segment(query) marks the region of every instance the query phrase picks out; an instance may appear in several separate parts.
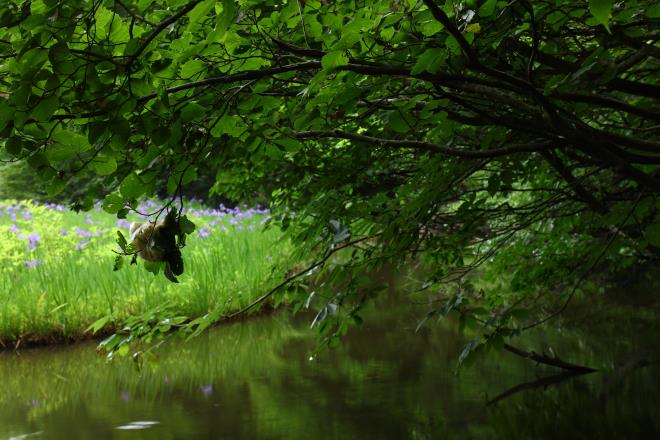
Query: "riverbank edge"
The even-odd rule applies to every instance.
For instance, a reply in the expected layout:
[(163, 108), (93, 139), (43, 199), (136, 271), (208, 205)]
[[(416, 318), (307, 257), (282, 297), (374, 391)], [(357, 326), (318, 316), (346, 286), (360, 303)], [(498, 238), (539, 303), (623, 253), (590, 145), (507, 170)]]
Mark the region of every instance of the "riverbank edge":
[[(115, 334), (123, 335), (127, 333), (118, 331), (114, 325), (109, 325), (104, 327), (95, 333), (87, 331), (79, 335), (66, 336), (59, 334), (55, 334), (48, 336), (43, 336), (36, 338), (20, 338), (13, 340), (0, 340), (0, 352), (17, 351), (24, 349), (34, 349), (61, 346), (70, 346), (95, 341), (99, 342)], [(241, 313), (235, 313), (238, 311), (230, 311), (225, 315), (208, 327), (214, 328), (272, 314), (286, 306), (286, 304), (281, 303), (277, 306), (269, 302), (261, 303), (259, 308)], [(188, 324), (198, 317), (191, 317), (181, 325)], [(176, 330), (172, 330), (170, 333), (176, 332)]]

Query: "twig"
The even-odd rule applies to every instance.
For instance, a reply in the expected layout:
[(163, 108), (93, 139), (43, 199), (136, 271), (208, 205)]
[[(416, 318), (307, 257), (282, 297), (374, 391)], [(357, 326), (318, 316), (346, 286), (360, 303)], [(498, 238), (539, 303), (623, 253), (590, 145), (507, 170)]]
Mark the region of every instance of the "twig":
[(375, 237), (376, 236), (369, 236), (351, 241), (336, 247), (328, 252), (321, 260), (317, 261), (309, 266), (293, 275), (288, 277), (278, 285), (267, 292), (242, 309), (224, 317), (223, 319), (232, 319), (242, 314), (247, 312), (255, 306), (261, 303), (281, 288), (295, 279), (300, 277), (305, 274), (324, 264), (332, 255), (338, 251)]
[(115, 0), (117, 4), (119, 4), (129, 15), (137, 20), (145, 23), (152, 26), (157, 26), (157, 24), (138, 14), (133, 11), (121, 0)]

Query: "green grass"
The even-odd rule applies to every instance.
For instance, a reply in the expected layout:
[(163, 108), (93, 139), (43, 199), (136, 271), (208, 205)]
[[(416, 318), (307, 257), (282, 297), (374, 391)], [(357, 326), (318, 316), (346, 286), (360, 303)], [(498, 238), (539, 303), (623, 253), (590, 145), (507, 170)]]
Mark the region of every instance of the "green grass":
[[(188, 217), (197, 224), (197, 230), (191, 235), (182, 251), (186, 269), (176, 285), (160, 274), (155, 276), (145, 270), (141, 262), (131, 266), (127, 257), (121, 270), (113, 272), (116, 231), (120, 230), (128, 237), (127, 222), (115, 223), (118, 219), (99, 210), (78, 214), (59, 207), (7, 200), (0, 202), (0, 343), (4, 345), (29, 342), (49, 342), (80, 339), (90, 335), (84, 331), (93, 321), (110, 314), (115, 325), (120, 325), (126, 318), (167, 306), (169, 312), (194, 318), (212, 311), (226, 313), (240, 309), (281, 280), (287, 266), (291, 248), (277, 229), (265, 229), (260, 224), (268, 214), (251, 210), (240, 213), (209, 210), (198, 204), (189, 205)], [(127, 221), (140, 221), (137, 215)]]

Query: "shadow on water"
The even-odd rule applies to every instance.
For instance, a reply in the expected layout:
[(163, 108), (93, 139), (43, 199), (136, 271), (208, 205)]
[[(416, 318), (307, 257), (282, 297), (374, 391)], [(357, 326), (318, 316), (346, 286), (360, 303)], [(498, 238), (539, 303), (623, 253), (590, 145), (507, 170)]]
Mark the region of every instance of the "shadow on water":
[(465, 342), (451, 322), (414, 332), (422, 309), (373, 306), (363, 328), (352, 330), (339, 347), (309, 359), (316, 343), (314, 331), (308, 328), (312, 317), (280, 313), (217, 328), (187, 343), (178, 340), (165, 345), (158, 353), (158, 360), (138, 372), (129, 358), (107, 362), (88, 345), (0, 353), (0, 438), (96, 439), (121, 438), (185, 439), (202, 438), (322, 438), (348, 439), (505, 438), (649, 438), (660, 434), (659, 365), (647, 365), (652, 356), (622, 356), (626, 353), (641, 353), (646, 341), (654, 341), (657, 333), (635, 338), (624, 328), (603, 329), (591, 335), (572, 328), (547, 328), (516, 342), (531, 348), (561, 347), (562, 357), (600, 369), (598, 373), (575, 377), (556, 377), (562, 371), (536, 365), (505, 352), (490, 352), (473, 366), (455, 373), (456, 360)]

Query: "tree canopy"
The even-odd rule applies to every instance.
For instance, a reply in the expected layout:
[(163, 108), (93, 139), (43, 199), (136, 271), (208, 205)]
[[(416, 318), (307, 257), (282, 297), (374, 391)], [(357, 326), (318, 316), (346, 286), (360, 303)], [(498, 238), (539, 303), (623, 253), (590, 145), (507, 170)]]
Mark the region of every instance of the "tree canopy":
[[(101, 196), (105, 210), (123, 217), (139, 198), (163, 191), (173, 200), (200, 175), (215, 174), (211, 192), (237, 200), (267, 200), (274, 208), (274, 221), (291, 230), (297, 242), (324, 263), (339, 249), (350, 250), (335, 269), (341, 289), (324, 310), (359, 318), (361, 268), (423, 258), (427, 288), (452, 278), (461, 286), (452, 300), (433, 314), (457, 308), (500, 330), (508, 326), (526, 295), (540, 287), (557, 285), (603, 263), (620, 269), (658, 256), (660, 225), (658, 194), (660, 190), (660, 74), (660, 5), (641, 0), (538, 1), (328, 0), (7, 0), (0, 8), (0, 128), (5, 160), (27, 161), (54, 195), (66, 189), (73, 178), (100, 176), (75, 206), (85, 209)], [(463, 276), (487, 260), (497, 271), (489, 285), (501, 293), (471, 292)], [(517, 328), (533, 325), (548, 314), (541, 311)], [(489, 308), (465, 308), (477, 300)]]

